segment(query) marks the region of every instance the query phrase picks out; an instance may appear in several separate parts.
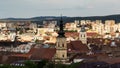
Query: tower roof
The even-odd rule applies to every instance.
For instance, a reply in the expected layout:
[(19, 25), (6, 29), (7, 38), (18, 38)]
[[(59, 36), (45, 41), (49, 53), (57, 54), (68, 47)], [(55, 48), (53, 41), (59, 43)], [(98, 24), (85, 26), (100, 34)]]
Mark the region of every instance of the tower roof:
[(65, 33), (63, 29), (63, 24), (62, 15), (61, 18), (59, 26), (60, 29), (58, 33), (59, 34), (58, 37), (65, 37), (64, 33), (65, 35)]
[(83, 24), (81, 27), (81, 31), (79, 32), (85, 32), (86, 30), (85, 31), (85, 26)]

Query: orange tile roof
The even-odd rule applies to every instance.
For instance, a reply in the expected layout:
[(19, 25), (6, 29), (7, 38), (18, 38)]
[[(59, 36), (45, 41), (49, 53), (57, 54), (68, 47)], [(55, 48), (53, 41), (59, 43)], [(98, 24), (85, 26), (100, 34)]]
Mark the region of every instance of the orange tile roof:
[(68, 37), (69, 37), (72, 36), (70, 37), (79, 36), (79, 33), (77, 32), (65, 32), (65, 36)]
[[(65, 32), (65, 36), (67, 37), (72, 36), (72, 37), (77, 36), (78, 37), (80, 33), (76, 32)], [(89, 37), (93, 37), (99, 34), (95, 32), (87, 32), (87, 36)]]
[(95, 32), (89, 32), (88, 31), (87, 36), (92, 36), (93, 37), (97, 35), (97, 33)]

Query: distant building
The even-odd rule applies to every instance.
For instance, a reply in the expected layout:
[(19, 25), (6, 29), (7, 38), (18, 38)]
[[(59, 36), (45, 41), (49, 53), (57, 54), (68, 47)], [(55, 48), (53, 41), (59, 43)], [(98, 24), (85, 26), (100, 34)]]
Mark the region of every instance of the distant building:
[(46, 28), (55, 28), (56, 24), (57, 26), (57, 21), (45, 20), (47, 21), (43, 21), (43, 27)]
[(66, 23), (65, 25), (65, 29), (69, 31), (70, 30), (77, 30), (77, 23), (75, 23), (69, 22), (71, 23)]

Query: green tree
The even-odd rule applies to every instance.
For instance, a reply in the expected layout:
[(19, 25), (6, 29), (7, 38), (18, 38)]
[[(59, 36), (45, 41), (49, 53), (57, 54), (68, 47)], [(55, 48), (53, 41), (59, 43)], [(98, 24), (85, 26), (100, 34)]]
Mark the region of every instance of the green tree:
[(25, 68), (37, 68), (37, 65), (33, 62), (29, 60), (28, 60), (26, 61), (25, 62)]
[(55, 68), (69, 68), (69, 65), (63, 64), (57, 64), (56, 63)]
[(37, 68), (44, 68), (44, 66), (49, 62), (47, 60), (43, 60), (39, 62), (38, 61)]
[(42, 68), (55, 68), (54, 63), (50, 62), (46, 63), (46, 65)]
[(9, 65), (7, 64), (3, 64), (5, 65), (0, 66), (0, 68), (13, 68)]
[(78, 63), (73, 63), (66, 68), (78, 68), (80, 64), (80, 62)]

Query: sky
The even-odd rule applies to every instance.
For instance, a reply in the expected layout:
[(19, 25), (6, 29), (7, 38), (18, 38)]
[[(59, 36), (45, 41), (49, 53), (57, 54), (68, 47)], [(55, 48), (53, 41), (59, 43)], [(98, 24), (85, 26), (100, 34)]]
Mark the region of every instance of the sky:
[(120, 14), (120, 0), (0, 0), (0, 18), (7, 18), (11, 17), (18, 18), (29, 18), (39, 16), (60, 16), (60, 14), (64, 15), (65, 16), (75, 17), (76, 16), (101, 16), (105, 15)]

